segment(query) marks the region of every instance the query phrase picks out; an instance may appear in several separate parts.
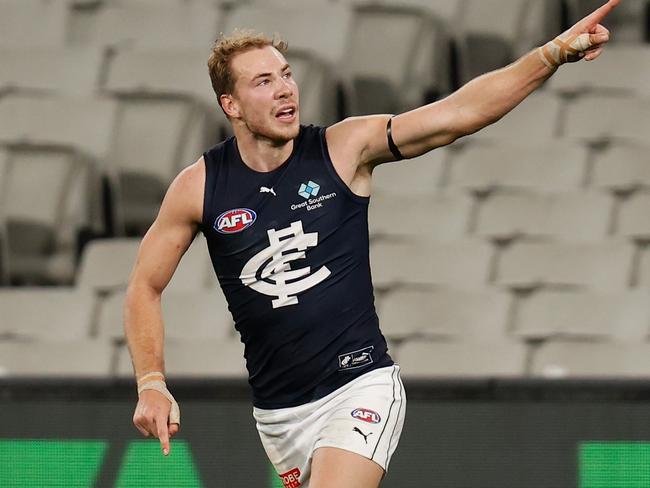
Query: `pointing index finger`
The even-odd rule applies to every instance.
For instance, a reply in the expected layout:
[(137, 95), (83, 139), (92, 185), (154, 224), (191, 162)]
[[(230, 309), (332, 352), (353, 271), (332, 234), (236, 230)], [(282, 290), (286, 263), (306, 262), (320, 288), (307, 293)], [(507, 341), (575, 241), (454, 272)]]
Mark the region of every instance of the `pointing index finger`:
[(598, 24), (619, 4), (620, 0), (609, 0), (608, 2), (581, 20), (579, 24), (583, 29), (590, 29)]
[(157, 432), (157, 436), (160, 442), (163, 453), (166, 456), (170, 453), (170, 446), (168, 428), (166, 419), (159, 418), (156, 420)]

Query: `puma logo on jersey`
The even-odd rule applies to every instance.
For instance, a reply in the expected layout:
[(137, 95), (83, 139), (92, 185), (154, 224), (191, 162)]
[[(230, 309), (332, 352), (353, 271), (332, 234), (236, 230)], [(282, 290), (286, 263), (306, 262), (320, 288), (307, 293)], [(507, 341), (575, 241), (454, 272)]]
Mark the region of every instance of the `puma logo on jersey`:
[(288, 227), (280, 230), (271, 229), (267, 231), (270, 245), (253, 256), (244, 266), (240, 274), (240, 279), (244, 285), (249, 287), (258, 292), (266, 295), (276, 297), (272, 302), (273, 309), (299, 303), (296, 295), (317, 285), (327, 278), (331, 273), (327, 267), (323, 266), (317, 271), (312, 273), (310, 266), (297, 269), (291, 269), (291, 262), (305, 258), (307, 249), (318, 245), (318, 232), (304, 234), (301, 220), (293, 223)]
[(367, 438), (374, 433), (371, 432), (367, 434), (364, 434), (358, 427), (354, 427), (352, 432), (356, 432), (363, 436), (366, 444), (367, 444)]
[(260, 189), (260, 193), (270, 193), (274, 195), (272, 196), (277, 196), (273, 188), (272, 187), (270, 188), (263, 186), (261, 186)]

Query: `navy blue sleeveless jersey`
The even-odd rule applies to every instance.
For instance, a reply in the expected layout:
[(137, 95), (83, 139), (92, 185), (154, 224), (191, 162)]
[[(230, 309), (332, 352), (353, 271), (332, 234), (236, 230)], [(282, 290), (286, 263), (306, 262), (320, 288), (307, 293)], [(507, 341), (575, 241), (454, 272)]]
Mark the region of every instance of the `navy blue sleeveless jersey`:
[(206, 237), (213, 265), (243, 343), (254, 405), (259, 408), (271, 409), (295, 406), (321, 398), (360, 375), (379, 367), (394, 364), (387, 352), (386, 342), (379, 329), (370, 274), (367, 212), (369, 199), (354, 194), (336, 173), (328, 152), (324, 128), (302, 125), (290, 158), (272, 172), (256, 172), (242, 161), (234, 138), (230, 138), (204, 153), (206, 176), (202, 229)]

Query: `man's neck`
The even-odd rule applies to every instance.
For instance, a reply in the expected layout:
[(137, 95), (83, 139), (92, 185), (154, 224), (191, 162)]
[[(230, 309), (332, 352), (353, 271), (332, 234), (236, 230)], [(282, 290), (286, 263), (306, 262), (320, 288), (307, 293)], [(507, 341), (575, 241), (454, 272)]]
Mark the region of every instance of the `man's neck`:
[(235, 130), (235, 136), (238, 149), (243, 162), (253, 170), (261, 172), (268, 172), (274, 170), (285, 162), (291, 155), (293, 149), (294, 139), (283, 143), (276, 143), (268, 139), (257, 136), (248, 131), (239, 131)]

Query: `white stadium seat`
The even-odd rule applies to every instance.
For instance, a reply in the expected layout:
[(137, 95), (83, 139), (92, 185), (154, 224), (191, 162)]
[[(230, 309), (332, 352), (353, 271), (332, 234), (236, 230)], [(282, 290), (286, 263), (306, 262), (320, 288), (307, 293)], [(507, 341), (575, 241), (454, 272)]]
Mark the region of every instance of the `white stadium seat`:
[[(568, 104), (565, 116), (562, 125), (562, 135), (571, 138), (591, 143), (614, 141), (633, 141), (646, 142), (650, 123), (650, 100), (629, 96), (601, 95), (594, 94), (583, 96)], [(602, 116), (607, 113), (607, 117)]]
[(512, 377), (523, 376), (526, 366), (527, 349), (524, 344), (512, 341), (474, 342), (426, 342), (418, 339), (417, 341), (408, 341), (398, 348), (395, 355), (404, 379), (424, 379), (458, 377), (470, 378), (501, 377)]
[(650, 374), (650, 344), (645, 343), (631, 344), (615, 342), (598, 343), (565, 341), (567, 342), (550, 342), (544, 345), (533, 354), (532, 375), (550, 378), (613, 378), (621, 377), (648, 378)]
[[(237, 338), (231, 338), (226, 340), (176, 341), (168, 341), (165, 345), (165, 356), (166, 376), (170, 379), (184, 377), (210, 377), (246, 379), (247, 375), (245, 364), (243, 344)], [(133, 376), (133, 370), (128, 350), (125, 346), (120, 348), (117, 366), (117, 375), (122, 376)]]
[(519, 192), (500, 192), (492, 194), (481, 204), (478, 214), (477, 235), (499, 240), (511, 240), (518, 237), (544, 238), (570, 242), (599, 242), (607, 237), (611, 227), (611, 219), (614, 208), (614, 198), (610, 195), (595, 191), (572, 192), (539, 194)]
[(379, 303), (378, 310), (382, 332), (390, 338), (400, 339), (411, 336), (451, 337), (464, 341), (493, 340), (506, 337), (514, 298), (508, 293), (495, 289), (487, 289), (470, 291), (445, 288), (433, 288), (431, 289), (397, 289), (386, 294)]
[(470, 197), (458, 194), (443, 195), (439, 194), (428, 197), (383, 197), (379, 194), (373, 197), (369, 209), (369, 219), (370, 233), (372, 237), (412, 238), (416, 237), (439, 241), (448, 241), (459, 240), (465, 237), (469, 230), (472, 213), (473, 202)]
[[(165, 330), (165, 337), (169, 340), (216, 340), (234, 337), (234, 327), (223, 296), (218, 290), (204, 290), (188, 292), (164, 292), (161, 302), (163, 323)], [(98, 336), (121, 340), (124, 339), (124, 293), (115, 293), (103, 301), (99, 315), (98, 326)]]
[(380, 165), (373, 170), (372, 179), (372, 193), (378, 197), (383, 196), (397, 197), (406, 196), (430, 196), (436, 192), (441, 183), (445, 162), (449, 153), (445, 148), (440, 148), (413, 159)]
[(56, 377), (103, 378), (112, 375), (113, 346), (105, 342), (94, 340), (79, 340), (60, 342), (33, 342), (27, 343), (11, 341), (0, 342), (0, 376), (21, 377)]
[(67, 0), (0, 0), (0, 46), (41, 48), (42, 47), (63, 46), (66, 40), (66, 27), (69, 20), (71, 2)]
[(519, 242), (504, 250), (499, 262), (497, 274), (497, 283), (504, 286), (527, 289), (547, 285), (582, 287), (595, 290), (608, 291), (622, 291), (630, 286), (632, 278), (633, 259), (635, 252), (634, 246), (628, 242), (614, 241), (603, 241), (595, 244), (573, 243), (547, 243)]
[(440, 243), (413, 240), (405, 242), (389, 242), (379, 241), (371, 244), (371, 258), (373, 281), (375, 285), (381, 288), (403, 284), (426, 285), (445, 285), (463, 288), (482, 288), (489, 282), (494, 251), (491, 245), (482, 241), (465, 240)]
[(620, 144), (613, 144), (595, 154), (594, 158), (593, 185), (619, 192), (627, 192), (640, 188), (650, 188), (650, 160), (648, 156), (650, 152), (650, 146), (643, 144), (624, 143)]
[(0, 336), (23, 340), (60, 342), (85, 339), (91, 337), (91, 328), (94, 316), (95, 299), (94, 295), (86, 290), (63, 287), (47, 287), (41, 288), (18, 287), (14, 288), (0, 288), (0, 309), (2, 313), (0, 320)]
[(454, 189), (465, 189), (481, 192), (485, 192), (501, 188), (529, 189), (543, 192), (573, 190), (583, 185), (587, 174), (589, 153), (585, 146), (569, 141), (557, 140), (552, 144), (533, 143), (521, 144), (504, 140), (496, 144), (468, 144), (450, 158), (450, 175), (446, 185)]
[(551, 290), (542, 290), (518, 301), (515, 334), (523, 337), (537, 339), (555, 338), (610, 339), (637, 341), (644, 341), (650, 332), (650, 294), (648, 290), (638, 290), (614, 293), (578, 292)]

